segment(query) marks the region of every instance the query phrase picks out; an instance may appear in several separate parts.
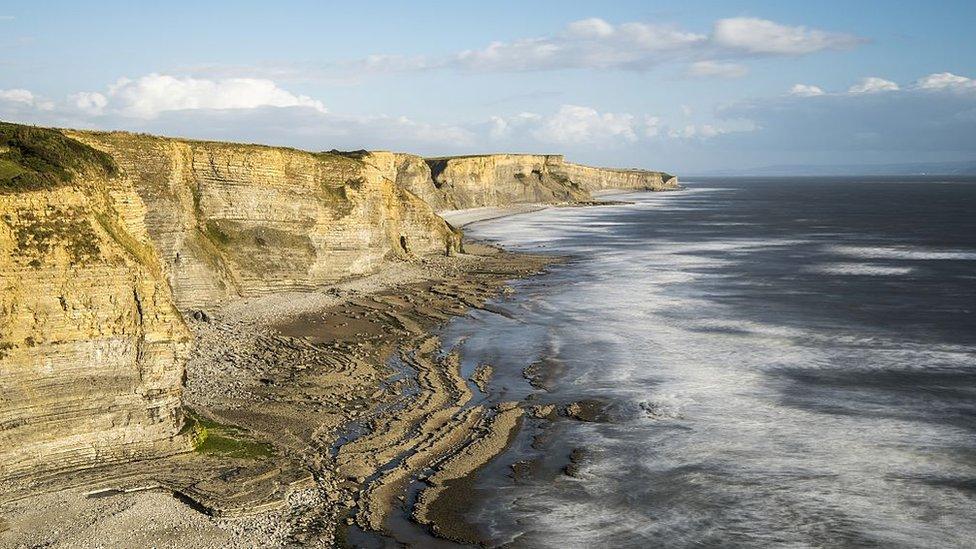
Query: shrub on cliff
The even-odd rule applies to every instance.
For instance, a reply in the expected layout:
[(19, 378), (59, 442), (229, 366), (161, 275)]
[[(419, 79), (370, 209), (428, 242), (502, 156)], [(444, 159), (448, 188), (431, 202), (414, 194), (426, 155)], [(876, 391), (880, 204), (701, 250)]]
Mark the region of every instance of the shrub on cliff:
[(71, 181), (72, 173), (93, 171), (106, 175), (115, 175), (117, 168), (109, 155), (67, 137), (56, 130), (0, 122), (0, 193), (28, 191), (56, 188)]

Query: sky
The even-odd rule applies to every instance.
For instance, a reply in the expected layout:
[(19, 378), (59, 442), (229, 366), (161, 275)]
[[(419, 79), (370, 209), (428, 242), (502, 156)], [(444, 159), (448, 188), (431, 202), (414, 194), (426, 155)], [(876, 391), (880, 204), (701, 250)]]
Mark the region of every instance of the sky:
[(168, 135), (292, 146), (312, 150), (384, 149), (432, 155), (502, 152), (560, 153), (575, 161), (598, 165), (660, 169), (682, 173), (793, 164), (809, 165), (976, 161), (976, 2), (971, 1), (666, 1), (310, 2), (76, 2), (0, 0), (0, 119), (49, 126), (137, 131)]

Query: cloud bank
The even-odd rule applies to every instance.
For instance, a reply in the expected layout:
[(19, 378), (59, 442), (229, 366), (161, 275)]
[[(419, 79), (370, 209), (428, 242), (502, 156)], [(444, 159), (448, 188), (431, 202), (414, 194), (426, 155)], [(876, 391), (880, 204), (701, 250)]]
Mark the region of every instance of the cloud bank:
[(281, 88), (272, 80), (251, 78), (202, 79), (153, 73), (136, 79), (122, 78), (110, 86), (105, 94), (98, 92), (80, 92), (70, 97), (78, 108), (93, 114), (99, 114), (106, 110), (111, 110), (123, 115), (138, 118), (154, 118), (165, 112), (174, 111), (212, 109), (252, 109), (260, 107), (308, 107), (323, 113), (328, 111), (321, 102), (304, 95), (295, 95)]
[(360, 69), (380, 72), (426, 70), (450, 68), (478, 72), (512, 72), (572, 69), (601, 69), (646, 70), (668, 62), (691, 62), (690, 73), (696, 76), (738, 77), (744, 74), (744, 67), (718, 59), (740, 59), (774, 56), (800, 56), (828, 50), (847, 50), (865, 42), (863, 38), (848, 34), (786, 25), (759, 18), (738, 17), (717, 20), (709, 34), (697, 33), (667, 25), (643, 22), (627, 22), (616, 25), (599, 18), (584, 19), (570, 23), (560, 31), (550, 36), (493, 42), (483, 48), (465, 50), (446, 57), (436, 58), (421, 56), (374, 55), (359, 61), (356, 65)]

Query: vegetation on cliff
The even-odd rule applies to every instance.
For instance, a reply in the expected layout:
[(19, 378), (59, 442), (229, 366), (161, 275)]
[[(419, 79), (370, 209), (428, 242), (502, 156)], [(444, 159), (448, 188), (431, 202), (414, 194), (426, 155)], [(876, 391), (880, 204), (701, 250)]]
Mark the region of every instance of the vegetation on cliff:
[(235, 426), (218, 423), (188, 408), (184, 408), (187, 418), (187, 429), (192, 430), (192, 437), (194, 449), (199, 453), (222, 456), (254, 459), (271, 457), (275, 453), (271, 444), (252, 440), (246, 430)]
[(57, 130), (0, 122), (0, 193), (41, 190), (55, 188), (70, 182), (72, 173), (93, 170), (106, 175), (114, 175), (117, 170), (111, 156), (67, 137)]

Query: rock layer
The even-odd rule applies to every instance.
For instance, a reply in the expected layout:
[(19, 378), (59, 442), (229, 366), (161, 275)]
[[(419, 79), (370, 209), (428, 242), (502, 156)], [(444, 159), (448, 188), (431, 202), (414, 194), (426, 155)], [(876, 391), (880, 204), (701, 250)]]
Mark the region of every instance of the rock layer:
[(309, 289), (353, 276), (369, 273), (390, 256), (452, 252), (459, 245), (459, 238), (424, 201), (371, 164), (345, 156), (262, 146), (178, 140), (119, 133), (74, 133), (70, 135), (110, 154), (118, 163), (123, 175), (142, 201), (153, 205), (145, 222), (181, 309), (210, 306), (234, 297), (259, 295), (280, 291)]
[(610, 189), (663, 191), (678, 189), (678, 178), (662, 172), (634, 169), (597, 168), (568, 162), (560, 155), (499, 154), (425, 159), (414, 155), (399, 153), (362, 151), (348, 154), (374, 167), (400, 187), (421, 198), (437, 211), (531, 203), (568, 203), (593, 201), (592, 192)]
[[(182, 424), (181, 383), (190, 335), (172, 301), (170, 289), (161, 275), (159, 260), (140, 221), (146, 213), (136, 195), (96, 165), (78, 165), (69, 184), (54, 179), (26, 190), (18, 190), (16, 178), (0, 189), (0, 479), (31, 473), (78, 468), (184, 450), (188, 442), (178, 434)], [(49, 139), (48, 153), (64, 145), (59, 134), (29, 129), (21, 138), (28, 168), (43, 161), (29, 149)]]
[(592, 200), (591, 192), (605, 189), (662, 190), (677, 189), (677, 178), (661, 172), (597, 168), (566, 162), (562, 155), (539, 155), (505, 154), (498, 155), (468, 156), (428, 159), (433, 186), (440, 195), (443, 209), (457, 209), (525, 203), (559, 203), (586, 202)]

